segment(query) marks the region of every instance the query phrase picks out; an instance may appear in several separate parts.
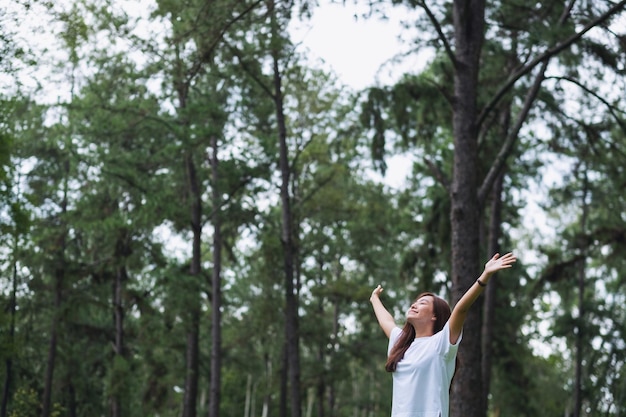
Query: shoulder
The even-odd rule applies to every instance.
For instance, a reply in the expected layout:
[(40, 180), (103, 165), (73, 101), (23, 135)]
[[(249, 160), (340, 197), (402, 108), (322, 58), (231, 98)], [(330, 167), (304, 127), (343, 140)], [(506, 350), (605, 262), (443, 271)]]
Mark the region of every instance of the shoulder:
[(401, 328), (396, 326), (397, 327), (393, 327), (390, 333), (390, 340), (394, 340), (398, 338), (402, 332), (402, 330)]
[(450, 321), (448, 321), (444, 326), (441, 333), (446, 336), (446, 341), (449, 345), (453, 346), (457, 346), (461, 343), (463, 333), (462, 328), (460, 330), (458, 334), (454, 335), (450, 326)]
[(454, 357), (458, 350), (462, 337), (462, 332), (458, 337), (454, 343), (452, 343), (452, 336), (450, 328), (449, 323), (446, 323), (441, 331), (436, 334), (436, 341), (437, 349), (442, 355)]

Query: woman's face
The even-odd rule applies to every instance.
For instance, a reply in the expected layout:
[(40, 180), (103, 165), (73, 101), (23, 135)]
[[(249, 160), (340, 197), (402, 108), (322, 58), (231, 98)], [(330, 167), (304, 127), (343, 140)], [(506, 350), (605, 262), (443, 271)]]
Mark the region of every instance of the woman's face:
[(426, 295), (416, 300), (409, 308), (407, 312), (407, 319), (410, 323), (415, 325), (419, 322), (424, 322), (429, 323), (435, 320), (434, 311), (434, 296)]

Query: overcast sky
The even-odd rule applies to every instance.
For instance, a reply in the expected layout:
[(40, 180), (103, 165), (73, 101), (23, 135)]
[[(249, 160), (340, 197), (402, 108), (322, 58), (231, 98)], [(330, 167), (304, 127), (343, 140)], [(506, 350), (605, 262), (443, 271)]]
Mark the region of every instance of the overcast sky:
[(321, 0), (320, 5), (314, 9), (311, 21), (295, 22), (291, 27), (292, 41), (311, 51), (311, 59), (321, 59), (337, 74), (344, 83), (356, 89), (361, 89), (377, 82), (386, 83), (395, 80), (404, 66), (393, 65), (394, 72), (390, 74), (391, 65), (383, 66), (387, 61), (406, 48), (398, 39), (401, 32), (401, 21), (408, 15), (405, 9), (389, 7), (386, 20), (376, 17), (365, 18), (361, 16), (368, 11), (367, 6), (358, 6), (351, 3), (342, 4), (332, 3), (327, 0)]

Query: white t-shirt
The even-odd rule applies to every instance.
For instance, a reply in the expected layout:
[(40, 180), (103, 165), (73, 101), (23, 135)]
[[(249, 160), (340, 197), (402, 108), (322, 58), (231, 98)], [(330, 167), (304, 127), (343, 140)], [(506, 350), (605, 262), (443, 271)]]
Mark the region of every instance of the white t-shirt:
[[(456, 365), (455, 360), (462, 334), (454, 346), (450, 343), (448, 322), (441, 331), (429, 337), (416, 338), (412, 343), (398, 364), (393, 376), (392, 417), (449, 417), (449, 389)], [(388, 355), (403, 330), (397, 327), (392, 330), (389, 338)]]

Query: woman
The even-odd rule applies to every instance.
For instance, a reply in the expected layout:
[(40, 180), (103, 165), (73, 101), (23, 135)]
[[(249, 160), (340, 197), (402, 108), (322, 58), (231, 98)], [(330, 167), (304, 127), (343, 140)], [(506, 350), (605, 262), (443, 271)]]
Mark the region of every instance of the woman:
[(492, 275), (497, 271), (511, 267), (516, 262), (516, 258), (511, 252), (503, 256), (496, 254), (486, 263), (482, 274), (461, 298), (452, 311), (446, 301), (430, 293), (421, 294), (408, 310), (406, 316), (406, 323), (403, 329), (397, 327), (393, 318), (383, 305), (379, 297), (383, 290), (380, 285), (373, 290), (370, 300), (379, 324), (389, 340), (386, 370), (393, 373), (392, 417), (449, 417), (449, 396), (450, 386), (456, 367), (456, 357), (459, 344), (462, 338), (462, 329), (469, 309), (483, 291)]

